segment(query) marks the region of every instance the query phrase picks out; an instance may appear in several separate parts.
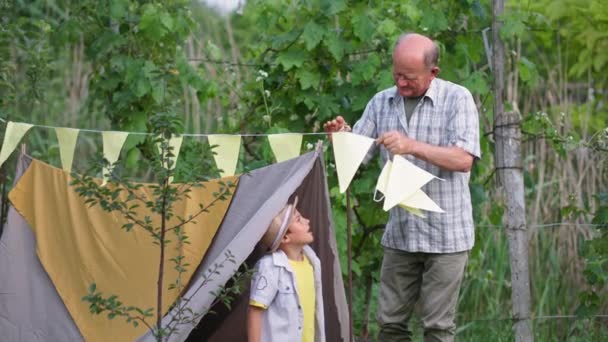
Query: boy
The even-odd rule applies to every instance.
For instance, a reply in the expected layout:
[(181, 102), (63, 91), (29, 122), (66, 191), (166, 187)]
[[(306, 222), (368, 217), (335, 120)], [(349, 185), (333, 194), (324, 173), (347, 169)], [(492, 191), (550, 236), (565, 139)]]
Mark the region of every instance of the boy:
[(256, 270), (251, 283), (250, 303), (247, 320), (248, 338), (250, 342), (325, 342), (325, 334), (320, 262), (313, 250), (307, 245), (314, 240), (309, 224), (309, 220), (303, 217), (296, 208), (298, 198), (296, 197), (293, 203), (285, 206), (272, 221), (261, 241), (262, 245), (270, 252), (260, 259), (256, 265)]

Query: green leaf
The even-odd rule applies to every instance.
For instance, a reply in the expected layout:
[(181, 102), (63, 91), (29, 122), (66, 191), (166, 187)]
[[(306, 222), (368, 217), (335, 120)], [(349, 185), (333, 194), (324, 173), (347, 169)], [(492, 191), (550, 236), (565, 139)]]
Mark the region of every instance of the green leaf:
[(493, 201), (490, 209), (489, 216), (488, 218), (491, 223), (491, 224), (499, 226), (502, 224), (502, 219), (504, 212), (504, 205), (500, 203), (494, 202)]
[(157, 41), (161, 39), (167, 32), (166, 27), (162, 24), (161, 19), (157, 10), (156, 6), (152, 5), (146, 5), (142, 16), (139, 25), (140, 32), (150, 40)]
[(430, 9), (423, 15), (420, 24), (423, 30), (433, 32), (440, 32), (445, 30), (449, 27), (447, 19), (444, 13), (438, 10)]
[(323, 0), (322, 5), (322, 10), (324, 15), (328, 16), (332, 16), (343, 11), (347, 8), (347, 6), (344, 0)]
[(518, 62), (519, 75), (522, 81), (531, 85), (535, 85), (537, 80), (538, 74), (537, 75), (536, 65), (528, 59), (523, 56)]
[(526, 30), (526, 26), (523, 20), (523, 16), (519, 13), (511, 13), (502, 17), (503, 21), (503, 24), (500, 31), (500, 35), (503, 40), (508, 40), (515, 36), (520, 38)]
[(172, 32), (174, 27), (174, 22), (173, 18), (170, 14), (166, 12), (162, 12), (160, 16), (160, 21), (166, 29), (170, 32)]
[(277, 62), (283, 66), (285, 71), (289, 70), (293, 67), (301, 67), (303, 63), (307, 58), (305, 54), (300, 51), (288, 50), (288, 51), (280, 53), (277, 58)]
[(318, 86), (321, 78), (320, 74), (314, 71), (309, 70), (305, 69), (300, 69), (296, 72), (296, 76), (300, 83), (301, 88), (304, 90), (311, 88), (316, 89)]
[(328, 31), (324, 40), (324, 43), (336, 61), (341, 61), (344, 54), (345, 47), (343, 42), (337, 37), (337, 33), (333, 31)]
[(315, 48), (321, 41), (325, 32), (324, 28), (313, 21), (307, 23), (304, 29), (302, 36), (301, 36), (305, 43), (306, 49), (309, 51)]
[(608, 206), (602, 206), (597, 209), (597, 210), (593, 219), (592, 220), (592, 224), (597, 224), (599, 229), (608, 229)]
[(161, 105), (164, 101), (165, 93), (166, 89), (165, 85), (162, 83), (156, 85), (152, 87), (152, 96), (156, 104)]
[(146, 78), (140, 77), (136, 79), (135, 84), (132, 88), (133, 91), (136, 97), (140, 98), (147, 94), (150, 88), (151, 88), (149, 82)]
[(90, 44), (91, 54), (96, 58), (101, 58), (113, 50), (125, 44), (127, 40), (120, 35), (110, 30), (105, 30)]
[(387, 18), (380, 22), (379, 26), (378, 24), (378, 29), (377, 29), (379, 33), (387, 36), (391, 36), (395, 35), (398, 31), (398, 29), (397, 24), (391, 19)]
[(372, 80), (376, 73), (381, 63), (380, 59), (376, 54), (368, 55), (368, 58), (363, 59), (356, 63), (352, 70), (351, 77), (353, 85), (358, 85), (366, 81)]
[(205, 45), (207, 52), (212, 59), (216, 60), (220, 60), (222, 57), (222, 53), (218, 46), (210, 40), (209, 39)]
[(128, 5), (128, 1), (124, 0), (112, 0), (110, 4), (110, 16), (115, 19), (120, 19), (127, 13)]
[(469, 77), (462, 82), (462, 85), (468, 89), (471, 93), (476, 94), (486, 94), (489, 90), (488, 84), (485, 78), (487, 76), (483, 72), (477, 71), (469, 75)]
[(361, 41), (366, 42), (370, 40), (375, 32), (375, 28), (373, 24), (369, 18), (369, 15), (365, 13), (361, 13), (353, 16), (351, 21), (353, 28), (353, 32)]

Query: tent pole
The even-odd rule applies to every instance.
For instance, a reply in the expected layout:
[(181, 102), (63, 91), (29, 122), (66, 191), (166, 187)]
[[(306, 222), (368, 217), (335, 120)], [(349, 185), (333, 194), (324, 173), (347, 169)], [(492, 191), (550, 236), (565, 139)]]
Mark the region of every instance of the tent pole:
[(349, 322), (349, 338), (351, 342), (353, 341), (353, 312), (352, 308), (353, 304), (353, 292), (352, 288), (353, 284), (352, 273), (352, 228), (351, 211), (350, 192), (348, 188), (346, 191), (346, 206), (347, 240), (347, 252), (348, 294), (348, 300)]

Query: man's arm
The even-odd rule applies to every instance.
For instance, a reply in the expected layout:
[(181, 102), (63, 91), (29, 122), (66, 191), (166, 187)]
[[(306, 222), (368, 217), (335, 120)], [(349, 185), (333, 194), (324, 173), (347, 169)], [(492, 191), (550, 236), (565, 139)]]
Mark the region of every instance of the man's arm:
[(383, 134), (375, 141), (379, 144), (383, 144), (392, 155), (404, 154), (409, 154), (439, 167), (445, 170), (456, 172), (470, 172), (474, 159), (474, 157), (462, 148), (454, 146), (448, 147), (441, 147), (432, 145), (412, 139), (397, 131), (392, 131)]
[(261, 337), (262, 321), (264, 309), (255, 306), (249, 305), (248, 309), (247, 320), (247, 324), (248, 342), (261, 342)]

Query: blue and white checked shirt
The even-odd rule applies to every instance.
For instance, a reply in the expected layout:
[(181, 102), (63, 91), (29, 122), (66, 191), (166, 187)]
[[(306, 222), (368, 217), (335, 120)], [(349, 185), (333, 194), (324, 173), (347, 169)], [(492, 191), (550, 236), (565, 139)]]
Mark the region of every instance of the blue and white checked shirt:
[[(408, 125), (405, 115), (403, 99), (395, 86), (376, 94), (369, 102), (362, 116), (353, 127), (353, 133), (375, 138), (386, 132), (398, 131), (416, 140), (433, 145), (446, 147), (455, 146), (462, 148), (476, 158), (480, 157), (478, 112), (471, 94), (466, 88), (447, 81), (435, 78), (415, 109)], [(448, 171), (409, 155), (404, 155), (410, 162), (444, 180), (432, 180), (421, 189), (443, 209), (445, 213), (424, 212), (426, 219), (414, 216), (398, 206), (392, 209), (382, 240), (382, 246), (410, 252), (441, 253), (451, 253), (470, 250), (474, 243), (474, 226), (472, 216), (472, 207), (468, 185), (470, 173)], [(384, 163), (390, 158), (390, 152), (381, 145), (379, 150)], [(367, 161), (370, 158), (375, 148), (369, 151)]]

